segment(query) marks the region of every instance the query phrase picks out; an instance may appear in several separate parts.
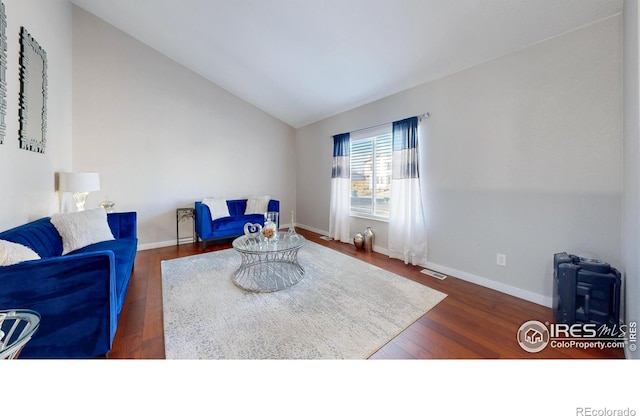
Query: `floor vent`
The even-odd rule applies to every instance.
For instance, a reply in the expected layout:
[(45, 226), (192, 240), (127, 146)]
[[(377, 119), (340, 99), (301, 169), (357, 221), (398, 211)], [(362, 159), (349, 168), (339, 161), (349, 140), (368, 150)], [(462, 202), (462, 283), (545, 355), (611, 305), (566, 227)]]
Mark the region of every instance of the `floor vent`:
[(443, 280), (447, 278), (447, 276), (441, 273), (434, 271), (426, 269), (422, 269), (421, 273), (434, 277), (438, 279)]
[(330, 237), (326, 236), (320, 236), (319, 238), (323, 240), (330, 241), (334, 240)]

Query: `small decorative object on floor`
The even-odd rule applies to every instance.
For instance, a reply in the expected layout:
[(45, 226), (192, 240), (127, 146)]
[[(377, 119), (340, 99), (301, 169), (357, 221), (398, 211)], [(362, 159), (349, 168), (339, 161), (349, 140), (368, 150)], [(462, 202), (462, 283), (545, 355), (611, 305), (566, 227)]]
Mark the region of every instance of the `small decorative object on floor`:
[(373, 248), (374, 234), (370, 227), (367, 227), (365, 231), (363, 232), (364, 240), (364, 248), (366, 252), (372, 252)]
[(363, 233), (356, 233), (356, 235), (354, 237), (354, 244), (357, 250), (358, 249), (362, 249), (364, 245), (364, 236), (361, 234)]
[(293, 235), (297, 234), (295, 229), (294, 220), (294, 212), (292, 209), (291, 214), (291, 219), (290, 226), (288, 230), (289, 235)]
[(246, 223), (244, 226), (244, 233), (247, 237), (252, 238), (258, 237), (263, 229), (261, 224)]

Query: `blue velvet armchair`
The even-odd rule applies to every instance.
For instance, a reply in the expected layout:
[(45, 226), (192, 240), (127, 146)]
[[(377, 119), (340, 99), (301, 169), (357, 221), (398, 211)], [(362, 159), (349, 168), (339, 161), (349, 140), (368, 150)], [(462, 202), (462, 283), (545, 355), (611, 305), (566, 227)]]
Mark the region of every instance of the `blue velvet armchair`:
[[(248, 222), (264, 225), (264, 214), (253, 214), (245, 215), (247, 203), (247, 199), (226, 200), (230, 216), (212, 220), (209, 207), (205, 204), (199, 201), (195, 203), (195, 223), (196, 235), (201, 241), (202, 249), (205, 249), (208, 241), (225, 238), (235, 237), (244, 234), (244, 225)], [(273, 199), (269, 201), (267, 210), (270, 212), (280, 212), (279, 201)]]

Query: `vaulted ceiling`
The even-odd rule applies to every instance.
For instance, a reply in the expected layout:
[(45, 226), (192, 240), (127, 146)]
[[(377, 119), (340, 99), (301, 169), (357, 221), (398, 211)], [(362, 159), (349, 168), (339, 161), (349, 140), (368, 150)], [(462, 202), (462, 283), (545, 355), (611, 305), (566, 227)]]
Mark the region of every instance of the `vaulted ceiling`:
[(71, 0), (75, 4), (277, 118), (297, 128), (474, 65), (506, 54), (621, 12), (624, 0), (107, 0)]

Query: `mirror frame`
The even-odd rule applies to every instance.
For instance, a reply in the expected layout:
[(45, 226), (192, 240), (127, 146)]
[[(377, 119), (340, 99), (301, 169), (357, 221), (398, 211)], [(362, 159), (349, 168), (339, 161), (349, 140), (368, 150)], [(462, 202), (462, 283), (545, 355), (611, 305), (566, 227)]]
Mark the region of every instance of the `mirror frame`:
[(0, 1), (0, 144), (2, 144), (6, 135), (6, 125), (5, 121), (7, 105), (7, 80), (6, 76), (7, 66), (7, 41), (6, 30), (7, 24), (4, 3)]
[[(20, 124), (19, 131), (20, 148), (40, 153), (44, 153), (46, 145), (46, 123), (47, 109), (46, 105), (47, 97), (47, 58), (46, 53), (32, 36), (28, 32), (24, 27), (21, 27), (20, 40), (20, 96), (19, 119)], [(40, 113), (41, 117), (35, 120), (28, 120), (27, 117), (30, 102), (37, 102), (39, 99), (36, 94), (42, 94), (42, 108)], [(29, 51), (35, 52), (35, 55), (42, 60), (42, 74), (31, 74), (29, 67)], [(27, 137), (27, 126), (35, 125), (40, 125), (39, 132), (39, 137)]]

